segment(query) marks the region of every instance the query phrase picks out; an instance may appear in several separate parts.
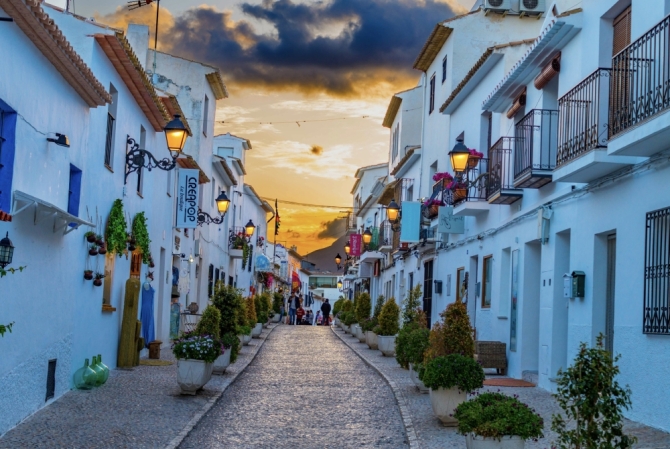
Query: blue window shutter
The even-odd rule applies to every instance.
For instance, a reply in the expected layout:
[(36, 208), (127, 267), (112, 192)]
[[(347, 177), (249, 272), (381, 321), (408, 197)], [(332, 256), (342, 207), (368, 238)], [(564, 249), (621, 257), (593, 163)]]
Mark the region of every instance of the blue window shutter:
[(416, 243), (420, 242), (421, 212), (421, 202), (415, 202), (403, 201), (401, 205), (401, 210), (402, 214), (401, 221), (401, 233), (400, 242)]
[[(70, 178), (69, 185), (68, 208), (68, 213), (75, 216), (79, 217), (79, 205), (80, 203), (81, 189), (82, 171), (70, 163)], [(70, 226), (74, 226), (73, 222)]]
[(15, 154), (15, 131), (17, 119), (17, 114), (0, 99), (0, 137), (2, 140), (0, 142), (0, 210), (10, 214), (11, 210), (12, 184), (13, 178), (13, 169)]

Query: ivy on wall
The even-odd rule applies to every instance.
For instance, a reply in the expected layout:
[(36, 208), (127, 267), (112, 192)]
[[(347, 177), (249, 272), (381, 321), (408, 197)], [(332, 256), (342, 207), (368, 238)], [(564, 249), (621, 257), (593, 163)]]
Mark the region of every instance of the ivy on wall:
[(127, 251), (127, 240), (128, 238), (122, 200), (116, 199), (112, 206), (108, 220), (105, 237), (107, 248), (112, 254), (117, 254), (120, 256)]
[(137, 214), (136, 214), (133, 220), (132, 229), (132, 233), (137, 245), (142, 250), (142, 259), (144, 264), (149, 264), (151, 258), (150, 245), (151, 241), (149, 235), (146, 224), (146, 218), (143, 211)]

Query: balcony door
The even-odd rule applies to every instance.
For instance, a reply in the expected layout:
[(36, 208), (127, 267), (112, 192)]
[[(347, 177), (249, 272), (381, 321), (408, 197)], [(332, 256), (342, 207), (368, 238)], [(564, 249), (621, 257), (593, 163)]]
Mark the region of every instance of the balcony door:
[(429, 328), (431, 327), (432, 319), (432, 307), (433, 285), (433, 267), (434, 261), (429, 259), (424, 265), (424, 280), (423, 303), (423, 310), (425, 311), (428, 323), (427, 323)]

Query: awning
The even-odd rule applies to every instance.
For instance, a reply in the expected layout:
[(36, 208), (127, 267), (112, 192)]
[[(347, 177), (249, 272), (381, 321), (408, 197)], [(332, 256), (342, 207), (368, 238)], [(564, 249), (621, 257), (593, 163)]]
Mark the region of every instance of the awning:
[(375, 260), (385, 259), (386, 255), (380, 252), (376, 251), (368, 251), (361, 255), (361, 256), (359, 260), (360, 263), (371, 263), (377, 261)]
[(264, 254), (260, 254), (256, 257), (255, 268), (257, 272), (266, 272), (273, 273), (274, 271), (272, 264), (269, 258)]
[(378, 204), (381, 204), (385, 206), (389, 204), (392, 199), (394, 199), (395, 193), (395, 188), (400, 180), (395, 180), (386, 185), (386, 186), (379, 199), (378, 200)]
[(195, 169), (199, 170), (199, 184), (203, 184), (211, 182), (205, 173), (200, 167), (193, 157), (187, 154), (186, 157), (181, 157), (177, 159), (177, 164), (181, 167), (187, 169)]
[[(54, 219), (53, 232), (62, 231), (65, 235), (83, 225), (95, 228), (95, 224), (91, 223), (73, 215), (47, 202), (20, 191), (13, 191), (13, 200), (12, 215), (16, 216), (23, 212), (32, 208), (34, 213), (34, 224), (36, 225), (41, 221)], [(72, 227), (68, 226), (73, 223)]]

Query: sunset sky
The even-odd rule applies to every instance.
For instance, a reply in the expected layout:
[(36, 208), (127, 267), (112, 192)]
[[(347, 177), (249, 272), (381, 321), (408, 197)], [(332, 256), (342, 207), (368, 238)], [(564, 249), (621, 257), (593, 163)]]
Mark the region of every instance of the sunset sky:
[[(436, 23), (470, 9), (475, 0), (251, 0), (243, 3), (238, 0), (162, 0), (158, 49), (220, 67), (231, 97), (218, 102), (217, 109), (217, 133), (229, 132), (252, 140), (253, 150), (247, 154), (247, 182), (253, 185), (261, 196), (302, 203), (351, 207), (351, 192), (356, 168), (387, 161), (389, 131), (380, 125), (392, 93), (415, 86), (421, 74), (412, 69), (412, 63)], [(344, 233), (344, 226), (332, 222), (342, 215), (337, 209), (296, 206), (279, 203), (282, 225), (278, 241), (288, 245), (296, 245), (303, 254), (328, 245)], [(126, 0), (79, 0), (74, 2), (74, 12), (123, 29), (128, 21), (154, 26), (155, 12), (153, 5), (133, 11), (126, 10)], [(347, 119), (301, 123), (299, 127), (294, 121), (337, 119)], [(66, 0), (49, 0), (55, 5)]]

